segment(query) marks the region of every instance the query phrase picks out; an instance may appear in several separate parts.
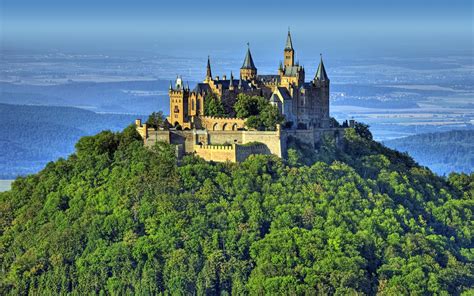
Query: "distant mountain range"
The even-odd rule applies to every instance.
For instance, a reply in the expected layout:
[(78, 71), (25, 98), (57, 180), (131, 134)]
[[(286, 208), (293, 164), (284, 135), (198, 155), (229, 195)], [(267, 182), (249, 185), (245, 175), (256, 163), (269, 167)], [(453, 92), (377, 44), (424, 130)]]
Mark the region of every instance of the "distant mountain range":
[(389, 147), (403, 152), (407, 152), (418, 162), (422, 165), (427, 166), (435, 172), (441, 175), (446, 175), (453, 171), (470, 173), (474, 171), (474, 130), (455, 130), (447, 132), (420, 134), (402, 138), (384, 141), (384, 144)]
[(139, 115), (109, 114), (101, 114), (77, 108), (69, 107), (35, 106), (0, 104), (0, 179), (9, 179), (21, 175), (35, 173), (44, 167), (47, 162), (55, 160), (60, 157), (65, 157), (74, 151), (74, 144), (83, 136), (95, 134), (105, 129), (116, 131), (122, 129), (133, 122)]

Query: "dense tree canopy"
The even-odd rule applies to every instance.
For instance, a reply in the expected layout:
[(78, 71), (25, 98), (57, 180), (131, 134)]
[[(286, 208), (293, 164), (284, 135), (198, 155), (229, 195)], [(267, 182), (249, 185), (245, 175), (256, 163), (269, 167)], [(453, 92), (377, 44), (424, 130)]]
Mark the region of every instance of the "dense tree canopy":
[(369, 294), (392, 295), (459, 294), (472, 292), (474, 255), (472, 222), (474, 175), (454, 174), (446, 180), (438, 177), (406, 156), (361, 136), (351, 128), (347, 130), (343, 149), (328, 138), (315, 152), (293, 139), (288, 161), (271, 156), (253, 156), (239, 164), (214, 164), (189, 155), (177, 163), (172, 146), (159, 143), (151, 149), (146, 149), (131, 126), (122, 133), (102, 132), (96, 136), (83, 138), (76, 144), (76, 154), (47, 165), (40, 173), (15, 180), (11, 191), (0, 194), (1, 294), (131, 294), (270, 294)]
[(205, 99), (204, 110), (205, 115), (208, 116), (220, 117), (224, 117), (228, 116), (228, 115), (222, 102), (217, 96), (211, 93), (207, 95), (206, 95)]
[(236, 101), (234, 105), (234, 109), (237, 117), (246, 119), (246, 125), (250, 128), (261, 130), (275, 130), (277, 124), (282, 124), (284, 121), (284, 116), (280, 114), (279, 110), (274, 106), (271, 105), (268, 100), (263, 97), (257, 96), (251, 96), (244, 94), (239, 94)]
[(152, 112), (148, 118), (146, 122), (147, 126), (153, 128), (157, 129), (159, 128), (163, 129), (167, 129), (170, 127), (168, 122), (165, 117), (162, 111), (157, 111), (159, 112)]

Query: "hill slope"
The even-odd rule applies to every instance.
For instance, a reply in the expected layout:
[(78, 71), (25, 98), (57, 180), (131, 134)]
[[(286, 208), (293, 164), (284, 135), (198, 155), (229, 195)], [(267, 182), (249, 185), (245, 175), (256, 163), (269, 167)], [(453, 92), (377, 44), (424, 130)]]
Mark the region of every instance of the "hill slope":
[(428, 167), (435, 172), (441, 175), (447, 175), (452, 172), (460, 172), (471, 173), (474, 169), (474, 130), (455, 130), (447, 132), (421, 134), (383, 142), (389, 147), (400, 151), (407, 152), (418, 162), (423, 165)]
[(76, 146), (76, 155), (49, 164), (41, 173), (16, 180), (11, 191), (0, 194), (1, 266), (4, 275), (1, 280), (0, 294), (38, 293), (51, 294), (70, 292), (77, 294), (155, 294), (172, 292), (178, 294), (314, 294), (366, 294), (397, 295), (441, 293), (458, 294), (473, 288), (472, 220), (474, 176), (454, 175), (447, 181), (418, 166), (408, 157), (362, 137), (351, 129), (347, 131), (345, 149), (339, 150), (329, 140), (315, 153), (298, 143), (293, 143), (288, 162), (270, 156), (254, 156), (239, 164), (213, 164), (188, 156), (177, 165), (172, 148), (164, 143), (150, 151), (144, 148), (132, 126), (120, 134), (105, 132), (93, 137), (82, 138)]

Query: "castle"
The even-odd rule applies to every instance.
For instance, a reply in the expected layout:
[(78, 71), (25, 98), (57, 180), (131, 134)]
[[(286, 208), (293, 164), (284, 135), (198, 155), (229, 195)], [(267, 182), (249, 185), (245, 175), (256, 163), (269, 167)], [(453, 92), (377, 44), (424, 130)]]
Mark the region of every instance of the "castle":
[[(167, 121), (171, 129), (150, 128), (140, 120), (136, 121), (137, 129), (148, 146), (160, 140), (177, 145), (178, 154), (194, 153), (207, 160), (236, 162), (244, 160), (249, 154), (274, 154), (281, 157), (286, 157), (286, 145), (289, 137), (293, 137), (314, 147), (324, 134), (340, 139), (344, 129), (331, 126), (329, 111), (329, 92), (330, 82), (321, 56), (318, 68), (312, 80), (305, 82), (305, 69), (295, 61), (295, 53), (290, 32), (289, 30), (283, 52), (283, 61), (279, 65), (277, 74), (267, 75), (258, 74), (249, 46), (240, 71), (239, 79), (235, 79), (232, 72), (229, 77), (212, 76), (211, 63), (208, 56), (205, 80), (192, 90), (178, 77), (174, 85), (170, 84), (169, 91), (170, 110)], [(205, 107), (210, 95), (218, 97), (228, 114), (232, 114), (233, 107), (239, 94), (264, 97), (269, 103), (277, 108), (280, 114), (284, 115), (285, 121), (282, 126), (278, 125), (275, 131), (260, 131), (248, 129), (245, 118), (205, 116)]]

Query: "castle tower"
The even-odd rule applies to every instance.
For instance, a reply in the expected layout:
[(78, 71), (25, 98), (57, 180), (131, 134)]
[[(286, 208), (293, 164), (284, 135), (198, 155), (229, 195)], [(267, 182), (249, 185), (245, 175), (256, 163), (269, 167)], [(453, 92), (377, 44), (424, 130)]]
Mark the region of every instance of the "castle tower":
[(208, 55), (207, 66), (206, 77), (204, 81), (204, 82), (208, 82), (212, 80), (212, 75), (210, 62), (210, 58)]
[(286, 67), (290, 67), (294, 66), (295, 53), (293, 48), (290, 30), (288, 30), (288, 33), (286, 43), (284, 50), (284, 66)]
[(329, 91), (330, 81), (326, 72), (321, 54), (320, 62), (314, 78), (313, 83), (316, 88), (316, 93), (319, 98), (320, 104), (320, 111), (318, 115), (320, 125), (319, 127), (325, 128), (329, 127), (329, 98), (330, 96)]
[(242, 66), (240, 70), (240, 78), (244, 80), (253, 80), (256, 78), (257, 74), (257, 69), (254, 64), (250, 50), (249, 43), (248, 45), (247, 43), (248, 47), (247, 53)]
[(325, 83), (325, 84), (329, 84), (329, 79), (325, 69), (322, 57), (322, 54), (320, 54), (320, 63), (317, 70), (314, 79), (314, 83), (319, 82), (320, 84)]
[(178, 76), (176, 80), (174, 89), (170, 84), (169, 94), (170, 100), (170, 111), (169, 115), (168, 120), (173, 126), (178, 124), (183, 127), (188, 117), (188, 103), (189, 91), (184, 86), (182, 79)]

